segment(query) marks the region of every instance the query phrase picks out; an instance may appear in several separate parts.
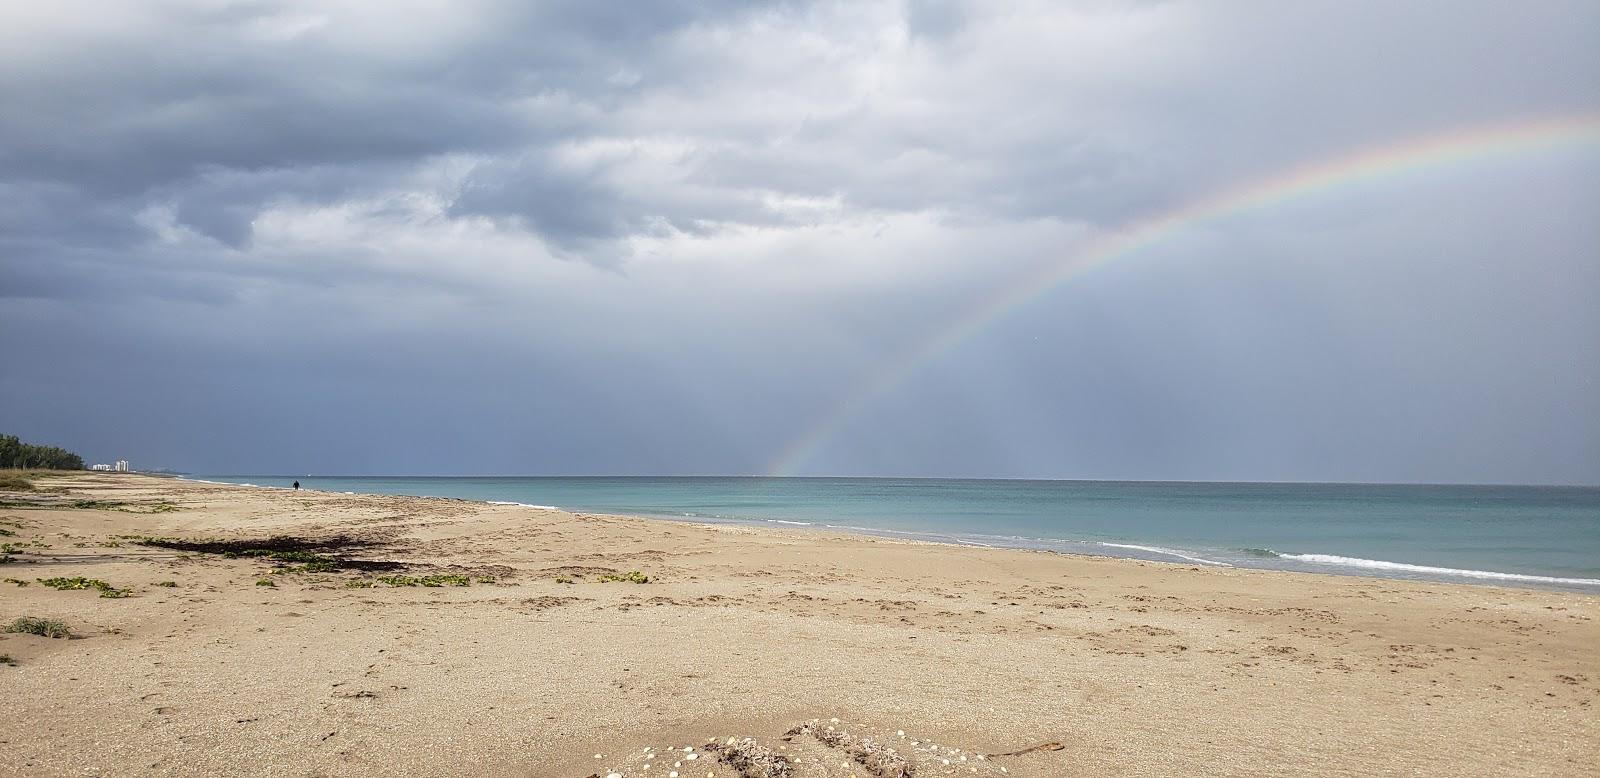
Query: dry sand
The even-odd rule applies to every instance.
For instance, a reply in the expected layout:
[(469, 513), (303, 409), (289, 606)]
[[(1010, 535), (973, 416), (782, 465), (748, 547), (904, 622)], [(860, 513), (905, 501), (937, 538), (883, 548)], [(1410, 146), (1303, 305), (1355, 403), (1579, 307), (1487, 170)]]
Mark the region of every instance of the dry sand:
[[(707, 743), (737, 738), (743, 754), (783, 756), (797, 777), (892, 775), (899, 756), (919, 775), (1595, 775), (1600, 759), (1596, 706), (1600, 680), (1600, 597), (1559, 592), (1222, 569), (570, 513), (459, 501), (255, 489), (132, 476), (79, 474), (40, 482), (56, 494), (0, 494), (3, 542), (30, 543), (0, 568), (0, 597), (0, 621), (26, 615), (64, 620), (74, 640), (3, 633), (0, 648), (16, 665), (0, 667), (0, 774), (326, 775), (739, 776)], [(136, 545), (127, 535), (197, 539), (346, 538), (335, 557), (404, 564), (401, 570), (271, 573), (271, 560)], [(395, 574), (468, 574), (471, 586), (348, 588)], [(36, 578), (92, 576), (133, 592), (124, 599), (46, 588)], [(649, 576), (646, 584), (597, 580), (635, 569)], [(115, 501), (116, 506), (70, 508), (72, 500)], [(1051, 742), (1060, 748), (984, 758)], [(864, 737), (877, 755), (856, 761)], [(179, 510), (148, 513), (165, 500)]]

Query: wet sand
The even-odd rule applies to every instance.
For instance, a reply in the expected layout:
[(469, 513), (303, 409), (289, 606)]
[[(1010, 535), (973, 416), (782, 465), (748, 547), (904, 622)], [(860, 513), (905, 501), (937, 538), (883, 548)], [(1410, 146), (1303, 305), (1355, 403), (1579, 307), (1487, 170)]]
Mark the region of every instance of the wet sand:
[[(280, 491), (105, 473), (41, 479), (42, 492), (0, 494), (0, 526), (14, 550), (1, 568), (0, 622), (31, 615), (65, 622), (73, 639), (0, 633), (0, 696), (0, 773), (24, 775), (326, 775), (727, 776), (955, 775), (1593, 775), (1600, 758), (1600, 597), (1576, 593), (1212, 568), (932, 544), (808, 531), (689, 524), (447, 500)], [(124, 597), (46, 587), (38, 578), (98, 578)], [(213, 551), (302, 548), (284, 559)], [(181, 540), (164, 547), (138, 544), (147, 535)], [(649, 582), (602, 581), (637, 571)]]

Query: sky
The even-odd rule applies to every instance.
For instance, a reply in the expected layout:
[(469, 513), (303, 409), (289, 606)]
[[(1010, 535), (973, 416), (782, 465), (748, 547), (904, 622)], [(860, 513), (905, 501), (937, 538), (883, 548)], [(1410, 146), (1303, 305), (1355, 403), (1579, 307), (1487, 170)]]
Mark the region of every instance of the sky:
[[(732, 474), (1600, 484), (1600, 5), (1590, 2), (1035, 2), (641, 3), (358, 0), (67, 2), (0, 6), (0, 430), (102, 460), (212, 474)], [(1515, 127), (1563, 118), (1589, 122), (1587, 134), (1388, 171), (1177, 226), (1161, 241), (1070, 273), (1051, 273), (1139, 225), (1285, 171), (1479, 127)], [(1007, 295), (1026, 298), (963, 332), (960, 323)]]

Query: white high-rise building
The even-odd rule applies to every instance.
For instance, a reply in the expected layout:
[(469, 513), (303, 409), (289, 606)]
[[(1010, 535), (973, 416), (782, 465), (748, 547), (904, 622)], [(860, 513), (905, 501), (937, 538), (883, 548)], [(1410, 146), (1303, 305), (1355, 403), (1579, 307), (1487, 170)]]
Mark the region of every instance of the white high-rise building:
[(130, 472), (130, 464), (128, 460), (118, 460), (115, 465), (115, 471), (120, 472)]

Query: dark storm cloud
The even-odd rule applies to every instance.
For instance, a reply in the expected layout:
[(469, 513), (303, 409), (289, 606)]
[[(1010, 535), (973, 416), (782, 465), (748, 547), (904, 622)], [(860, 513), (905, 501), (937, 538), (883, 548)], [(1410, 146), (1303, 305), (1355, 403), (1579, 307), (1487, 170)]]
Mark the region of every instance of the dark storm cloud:
[[(476, 7), (468, 30), (435, 42), (422, 30), (367, 40), (364, 21), (386, 26), (406, 23), (380, 8), (305, 6), (311, 22), (325, 9), (337, 31), (324, 36), (316, 25), (290, 36), (297, 20), (284, 5), (243, 3), (201, 8), (150, 6), (150, 16), (124, 30), (62, 24), (51, 29), (58, 39), (37, 41), (7, 58), (14, 67), (0, 82), (0, 139), (0, 181), (80, 195), (80, 209), (119, 199), (126, 218), (148, 197), (172, 197), (184, 223), (235, 247), (248, 240), (250, 216), (270, 197), (320, 197), (360, 191), (368, 173), (445, 154), (491, 153), (553, 143), (588, 132), (610, 89), (606, 83), (633, 58), (646, 56), (651, 39), (722, 11), (714, 6), (665, 3), (633, 8), (582, 3), (493, 4)], [(304, 168), (346, 168), (345, 176), (299, 175)], [(62, 15), (96, 13), (93, 7), (61, 10)], [(292, 28), (274, 34), (273, 24)]]
[[(201, 469), (534, 472), (757, 472), (903, 355), (994, 294), (1101, 235), (1277, 170), (1457, 127), (1600, 111), (1600, 53), (1588, 39), (1600, 18), (1587, 3), (1283, 4), (1240, 11), (1164, 2), (994, 4), (948, 0), (872, 3), (349, 2), (71, 3), (0, 10), (0, 347), (8, 362), (45, 368), (0, 374), (1, 425), (112, 457), (137, 441), (148, 457)], [(1594, 343), (1598, 193), (1592, 151), (1569, 148), (1392, 181), (1191, 230), (1172, 244), (1056, 293), (954, 347), (844, 423), (808, 466), (812, 472), (1133, 477), (1600, 480), (1600, 356)], [(132, 416), (94, 402), (108, 393), (151, 410)]]

